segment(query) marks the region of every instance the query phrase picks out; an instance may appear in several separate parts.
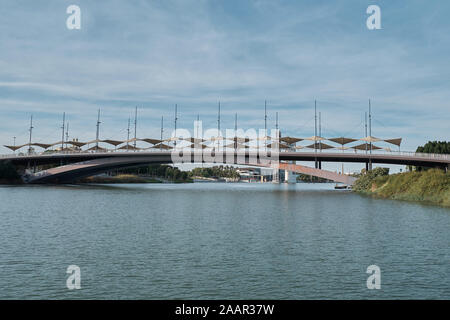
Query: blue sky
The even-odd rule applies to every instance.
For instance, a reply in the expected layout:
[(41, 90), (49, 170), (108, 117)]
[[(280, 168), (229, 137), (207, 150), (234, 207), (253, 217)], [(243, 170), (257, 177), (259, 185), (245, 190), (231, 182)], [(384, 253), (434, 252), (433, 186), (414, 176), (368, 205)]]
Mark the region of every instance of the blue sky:
[[(26, 143), (29, 118), (32, 113), (35, 120), (34, 141), (57, 141), (60, 137), (62, 111), (66, 112), (70, 127), (70, 136), (82, 140), (94, 139), (97, 108), (102, 110), (101, 138), (126, 139), (127, 120), (137, 104), (140, 110), (138, 136), (159, 137), (160, 116), (165, 116), (166, 133), (173, 127), (174, 103), (179, 105), (179, 127), (191, 128), (198, 113), (206, 128), (216, 126), (217, 101), (222, 101), (222, 128), (234, 128), (234, 113), (238, 112), (239, 126), (245, 128), (263, 128), (264, 100), (268, 101), (269, 126), (274, 126), (275, 112), (279, 112), (280, 127), (284, 135), (312, 136), (315, 98), (323, 119), (323, 136), (362, 137), (364, 112), (371, 97), (373, 112), (373, 135), (382, 138), (404, 137), (404, 150), (412, 150), (429, 140), (448, 140), (450, 117), (450, 23), (448, 19), (450, 1), (265, 1), (196, 0), (170, 1), (38, 1), (2, 0), (0, 7), (0, 144), (11, 144), (15, 135), (19, 144)], [(372, 3), (381, 7), (382, 29), (370, 31), (366, 27), (366, 9)], [(67, 30), (66, 25), (66, 9), (71, 3), (81, 7), (81, 30)], [(6, 148), (0, 147), (0, 153), (9, 153)]]

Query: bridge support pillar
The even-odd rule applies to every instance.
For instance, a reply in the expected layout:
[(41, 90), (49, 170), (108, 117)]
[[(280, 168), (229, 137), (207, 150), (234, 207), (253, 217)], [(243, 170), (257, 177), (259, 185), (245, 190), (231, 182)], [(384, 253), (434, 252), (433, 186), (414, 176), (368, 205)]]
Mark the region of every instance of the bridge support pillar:
[(280, 183), (280, 170), (278, 168), (274, 168), (273, 170), (272, 177), (272, 182), (275, 183)]
[(296, 183), (296, 180), (297, 176), (294, 172), (286, 170), (285, 171), (285, 182), (290, 183), (288, 184), (295, 183)]

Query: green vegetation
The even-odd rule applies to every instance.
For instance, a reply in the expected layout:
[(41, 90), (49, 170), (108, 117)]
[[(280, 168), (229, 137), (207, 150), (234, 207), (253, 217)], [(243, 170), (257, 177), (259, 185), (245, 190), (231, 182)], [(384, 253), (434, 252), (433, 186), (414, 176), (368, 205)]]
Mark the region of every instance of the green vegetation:
[(158, 165), (153, 165), (134, 168), (120, 170), (116, 173), (132, 175), (143, 177), (148, 177), (166, 180), (172, 182), (191, 182), (188, 172), (179, 170), (177, 167), (173, 167), (168, 165), (162, 165), (156, 164)]
[(448, 207), (450, 207), (450, 174), (438, 169), (432, 169), (424, 171), (417, 171), (388, 175), (385, 170), (377, 170), (382, 168), (376, 168), (376, 169), (360, 177), (357, 181), (354, 186), (355, 191), (380, 197), (385, 198), (403, 200), (416, 201)]
[(423, 146), (419, 146), (416, 151), (416, 152), (427, 153), (446, 154), (450, 154), (450, 142), (442, 141), (429, 141)]
[(118, 174), (120, 175), (110, 176), (95, 176), (82, 179), (78, 182), (85, 183), (161, 183), (161, 181), (159, 180), (149, 178), (141, 177), (136, 175), (128, 174)]
[[(132, 176), (139, 178), (145, 178), (146, 180), (141, 182), (146, 182), (150, 178), (158, 180), (164, 180), (172, 182), (193, 182), (192, 177), (217, 178), (232, 178), (237, 179), (240, 177), (236, 169), (230, 166), (219, 166), (203, 168), (195, 168), (191, 171), (182, 171), (175, 167), (165, 165), (155, 164), (155, 165), (126, 169), (122, 169), (112, 173), (114, 173), (121, 176), (126, 181)], [(111, 178), (101, 177), (94, 178), (103, 180)], [(114, 179), (110, 181), (114, 184)], [(135, 183), (139, 183), (137, 179)], [(118, 181), (121, 179), (115, 179)], [(126, 178), (123, 176), (126, 175)]]
[[(450, 154), (450, 142), (442, 141), (429, 141), (423, 146), (419, 146), (416, 150), (416, 152), (425, 153), (446, 154)], [(430, 168), (424, 167), (415, 167), (409, 166), (409, 170), (411, 171), (415, 170), (418, 171), (427, 170)]]
[[(373, 170), (366, 172), (364, 168), (353, 186), (353, 190), (358, 191), (364, 192), (365, 191), (370, 190), (375, 179), (379, 177), (383, 177), (387, 178), (389, 174), (389, 168), (384, 168), (378, 167)], [(379, 179), (383, 179), (385, 178), (381, 178)]]
[(236, 169), (230, 166), (213, 166), (215, 167), (198, 168), (194, 168), (189, 174), (190, 177), (194, 177), (215, 178), (229, 178), (238, 179), (240, 176)]
[(21, 183), (22, 181), (15, 167), (11, 162), (7, 161), (0, 161), (0, 183), (5, 184), (14, 184)]

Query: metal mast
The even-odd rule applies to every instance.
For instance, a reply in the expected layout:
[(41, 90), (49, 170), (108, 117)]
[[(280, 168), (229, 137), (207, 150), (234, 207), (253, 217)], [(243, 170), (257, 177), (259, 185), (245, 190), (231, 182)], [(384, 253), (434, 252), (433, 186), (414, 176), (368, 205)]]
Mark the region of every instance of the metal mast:
[(264, 128), (265, 128), (265, 132), (264, 133), (266, 137), (267, 135), (267, 103), (265, 99), (265, 114), (264, 119), (265, 123)]
[[(372, 154), (372, 146), (371, 123), (371, 117), (372, 119), (371, 112), (371, 102), (369, 98), (369, 128), (370, 146), (370, 155)], [(372, 160), (370, 156), (369, 160), (369, 170), (372, 170)]]
[(278, 130), (279, 129), (278, 122), (278, 112), (276, 112), (276, 129)]
[(63, 117), (62, 128), (61, 126), (62, 130), (62, 135), (61, 148), (61, 152), (63, 151), (64, 147), (64, 143), (65, 127), (65, 112), (63, 112)]
[(28, 151), (30, 155), (31, 153), (31, 149), (32, 133), (32, 129), (34, 128), (33, 125), (33, 115), (31, 115), (30, 123), (29, 134), (30, 132), (29, 137), (29, 147)]
[(177, 119), (178, 121), (177, 112), (177, 104), (175, 104), (175, 110), (174, 127), (175, 131), (174, 136), (175, 136), (174, 145), (176, 148), (177, 136)]
[[(367, 139), (368, 133), (367, 118), (367, 110), (365, 113), (365, 136)], [(367, 149), (368, 151), (367, 144), (367, 140), (365, 144), (366, 144), (365, 148), (366, 146), (366, 155), (367, 153)]]
[(135, 108), (135, 112), (134, 129), (134, 149), (136, 152), (136, 148), (137, 134), (137, 105)]
[(280, 144), (279, 138), (280, 140), (281, 135), (279, 131), (278, 116), (278, 112), (276, 112), (276, 125), (275, 123), (276, 131), (276, 140), (275, 140), (278, 144), (278, 149), (279, 147), (279, 142)]
[(220, 107), (221, 107), (220, 104), (220, 100), (218, 103), (218, 121), (217, 119), (218, 123), (218, 138), (217, 136), (218, 149), (217, 148), (218, 152), (220, 148), (220, 135), (221, 137), (220, 128), (220, 110), (221, 112)]
[(67, 122), (66, 131), (66, 141), (65, 139), (66, 143), (66, 149), (68, 144), (69, 138), (69, 122)]
[(162, 149), (163, 133), (163, 123), (164, 119), (162, 115), (161, 120), (160, 136), (160, 152)]
[(235, 128), (234, 132), (235, 130), (234, 143), (234, 148), (236, 152), (237, 146), (237, 119), (238, 121), (237, 117), (237, 113), (235, 113)]
[(265, 150), (267, 150), (267, 143), (266, 139), (267, 135), (267, 102), (265, 99), (265, 108), (264, 123), (265, 121), (264, 128), (264, 138), (263, 142), (265, 147)]
[[(315, 99), (315, 115), (314, 120), (315, 118), (315, 123), (314, 140), (314, 145), (315, 155), (317, 152), (317, 134), (317, 104)], [(315, 168), (317, 168), (317, 155), (315, 158)]]
[(128, 119), (127, 134), (127, 142), (126, 149), (128, 152), (129, 148), (130, 130), (130, 116)]
[[(319, 137), (322, 137), (321, 130), (321, 113), (319, 110)], [(322, 149), (321, 144), (321, 140), (319, 140), (319, 150), (321, 151)]]
[(96, 151), (98, 151), (99, 143), (99, 132), (100, 122), (101, 124), (100, 119), (100, 109), (98, 109), (98, 117), (96, 127)]

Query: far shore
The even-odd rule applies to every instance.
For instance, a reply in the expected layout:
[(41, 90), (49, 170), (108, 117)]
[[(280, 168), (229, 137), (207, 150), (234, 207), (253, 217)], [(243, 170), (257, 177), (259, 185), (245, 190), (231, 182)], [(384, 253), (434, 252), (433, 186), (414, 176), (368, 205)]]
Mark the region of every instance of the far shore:
[(164, 183), (168, 182), (172, 183), (192, 182), (191, 180), (183, 181), (170, 181), (160, 178), (141, 176), (130, 174), (119, 174), (121, 175), (110, 176), (102, 175), (89, 177), (81, 179), (76, 182), (81, 183), (90, 183), (113, 184), (122, 184), (143, 183)]

